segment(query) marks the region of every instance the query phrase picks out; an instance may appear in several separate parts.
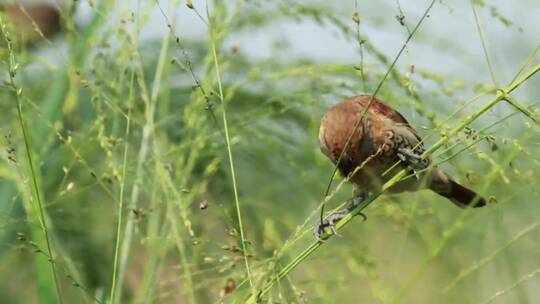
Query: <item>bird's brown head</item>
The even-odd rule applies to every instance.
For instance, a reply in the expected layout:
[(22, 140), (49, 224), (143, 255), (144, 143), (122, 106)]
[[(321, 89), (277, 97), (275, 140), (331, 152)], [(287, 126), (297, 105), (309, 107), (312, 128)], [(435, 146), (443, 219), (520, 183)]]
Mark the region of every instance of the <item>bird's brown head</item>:
[[(346, 150), (340, 162), (339, 168), (342, 174), (346, 175), (354, 169), (352, 164), (355, 157), (359, 142), (361, 141), (363, 132), (361, 131), (362, 126), (357, 124), (361, 114), (365, 108), (364, 97), (358, 97), (349, 99), (333, 106), (322, 118), (319, 133), (319, 141), (321, 150), (333, 163), (337, 163), (340, 156), (345, 148), (350, 136), (351, 138)], [(358, 126), (357, 130), (354, 129)]]
[(339, 162), (339, 168), (342, 174), (347, 175), (354, 169), (356, 163), (358, 163), (358, 152), (361, 144), (369, 144), (369, 141), (362, 143), (362, 140), (365, 135), (364, 130), (366, 127), (364, 121), (359, 121), (367, 108), (369, 109), (365, 117), (370, 117), (371, 120), (380, 118), (389, 120), (398, 123), (408, 124), (407, 120), (398, 112), (377, 98), (367, 95), (361, 95), (352, 97), (335, 105), (323, 116), (320, 127), (319, 134), (319, 139), (321, 151), (334, 163), (336, 164), (345, 147), (347, 148), (343, 156)]

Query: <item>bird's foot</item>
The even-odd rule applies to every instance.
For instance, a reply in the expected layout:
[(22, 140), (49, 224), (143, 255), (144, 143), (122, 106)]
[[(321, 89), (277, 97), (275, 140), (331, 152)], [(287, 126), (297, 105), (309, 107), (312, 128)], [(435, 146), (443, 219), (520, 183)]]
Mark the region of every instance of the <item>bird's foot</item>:
[(423, 159), (422, 157), (422, 153), (418, 153), (421, 151), (414, 151), (409, 148), (405, 148), (401, 147), (402, 148), (398, 148), (397, 155), (400, 160), (407, 165), (410, 166), (414, 173), (416, 174), (416, 170), (421, 170), (425, 169), (429, 166), (429, 162), (427, 159)]
[(329, 235), (325, 235), (325, 228), (329, 227), (332, 231), (332, 233), (339, 236), (340, 235), (337, 231), (336, 227), (335, 222), (329, 220), (330, 218), (324, 220), (320, 223), (315, 226), (314, 231), (314, 235), (317, 241), (323, 242), (325, 240), (329, 237)]
[[(323, 241), (329, 237), (329, 235), (325, 235), (325, 228), (329, 227), (334, 235), (341, 236), (337, 230), (336, 224), (342, 219), (353, 212), (353, 211), (363, 200), (363, 196), (357, 197), (353, 199), (351, 203), (345, 208), (336, 212), (332, 213), (329, 217), (325, 219), (315, 227), (314, 232), (315, 238), (319, 241)], [(361, 212), (352, 215), (360, 215), (364, 221), (367, 220), (367, 216)]]

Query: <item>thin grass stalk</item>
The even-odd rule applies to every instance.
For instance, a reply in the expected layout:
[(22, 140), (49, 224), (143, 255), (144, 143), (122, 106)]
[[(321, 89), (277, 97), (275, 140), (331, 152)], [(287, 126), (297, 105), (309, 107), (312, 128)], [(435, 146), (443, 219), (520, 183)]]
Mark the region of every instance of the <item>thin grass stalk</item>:
[(509, 291), (519, 286), (525, 282), (533, 278), (538, 275), (540, 275), (540, 268), (522, 277), (518, 280), (516, 281), (508, 287), (495, 293), (489, 298), (483, 302), (481, 303), (483, 304), (487, 304), (491, 303), (499, 297), (505, 294)]
[(482, 48), (486, 62), (487, 65), (489, 70), (492, 81), (495, 86), (499, 87), (499, 83), (496, 77), (496, 74), (488, 51), (487, 44), (485, 37), (484, 32), (480, 24), (480, 19), (476, 10), (475, 6), (474, 1), (471, 0), (470, 3), (471, 7), (474, 17), (477, 30), (480, 37)]
[[(140, 183), (142, 182), (143, 170), (143, 164), (150, 149), (150, 140), (153, 133), (154, 125), (154, 112), (160, 86), (161, 76), (167, 59), (170, 37), (170, 31), (166, 31), (162, 40), (162, 45), (155, 73), (151, 95), (149, 96), (146, 83), (145, 84), (142, 62), (138, 49), (138, 36), (136, 33), (133, 38), (134, 50), (136, 56), (137, 66), (137, 80), (141, 89), (141, 96), (145, 104), (145, 116), (146, 122), (143, 127), (143, 131), (137, 163), (134, 184), (132, 188), (129, 206), (130, 210), (136, 209), (140, 192)], [(121, 290), (126, 270), (133, 233), (135, 217), (130, 213), (127, 218), (122, 245), (120, 251), (120, 259), (117, 277), (117, 285), (115, 290), (111, 290), (111, 304), (115, 304), (117, 302), (121, 302)], [(118, 294), (117, 301), (113, 298)], [(136, 31), (139, 31), (138, 21)], [(177, 5), (177, 1), (173, 4)]]
[(537, 54), (540, 50), (540, 45), (533, 50), (523, 62), (515, 75), (511, 81), (512, 82), (514, 82), (521, 74), (532, 61), (533, 61)]
[(135, 74), (132, 70), (130, 81), (129, 93), (128, 102), (128, 113), (126, 119), (126, 127), (124, 135), (126, 139), (124, 143), (124, 147), (122, 165), (122, 181), (120, 185), (120, 191), (118, 200), (117, 221), (117, 225), (116, 240), (114, 257), (113, 268), (113, 273), (111, 287), (110, 303), (114, 303), (114, 301), (117, 279), (116, 281), (118, 270), (118, 264), (120, 249), (120, 244), (121, 232), (123, 220), (124, 197), (126, 178), (127, 158), (128, 154), (129, 146), (127, 139), (130, 133), (131, 119), (131, 111), (133, 99), (133, 90)]
[(247, 250), (246, 241), (243, 224), (239, 199), (234, 162), (228, 126), (226, 106), (221, 79), (221, 75), (219, 61), (218, 59), (216, 46), (215, 27), (214, 20), (208, 16), (209, 21), (210, 39), (211, 41), (212, 55), (215, 67), (219, 96), (222, 108), (222, 118), (226, 143), (231, 176), (234, 196), (236, 213), (238, 222), (243, 257), (247, 275), (250, 286), (253, 292), (255, 291), (249, 262), (247, 254)]
[(507, 96), (503, 99), (507, 102), (512, 106), (525, 115), (532, 120), (537, 124), (540, 125), (540, 122), (539, 115), (534, 113), (533, 112), (510, 96)]
[(15, 61), (15, 57), (12, 46), (12, 42), (8, 32), (6, 24), (3, 19), (2, 15), (0, 13), (0, 29), (6, 43), (9, 57), (8, 59), (9, 77), (7, 84), (12, 90), (16, 101), (17, 115), (19, 126), (22, 132), (25, 149), (26, 160), (30, 170), (32, 185), (31, 189), (37, 205), (38, 216), (42, 232), (45, 239), (46, 247), (52, 274), (58, 302), (62, 304), (63, 302), (63, 297), (60, 289), (58, 276), (55, 264), (56, 263), (51, 246), (50, 238), (46, 221), (46, 215), (44, 209), (39, 186), (37, 174), (32, 156), (32, 146), (29, 132), (27, 129), (25, 121), (21, 98), (22, 96), (22, 88), (19, 88), (15, 82), (15, 77), (17, 72), (18, 66)]
[[(187, 250), (185, 243), (186, 243), (181, 233), (180, 227), (178, 227), (177, 212), (174, 203), (167, 204), (166, 217), (170, 223), (174, 241), (179, 252), (180, 258), (181, 269), (184, 273), (186, 294), (190, 303), (197, 303), (194, 290), (193, 276), (188, 259)], [(173, 181), (166, 170), (164, 169), (165, 167), (161, 161), (157, 160), (155, 166), (157, 173), (157, 175), (161, 181), (161, 188), (168, 202), (179, 202), (182, 198), (181, 194), (177, 190)], [(180, 208), (184, 207), (180, 204), (176, 204)]]
[[(187, 296), (189, 300), (189, 303), (196, 303), (195, 295), (194, 290), (192, 276), (189, 263), (187, 257), (186, 252), (186, 248), (184, 240), (180, 232), (180, 230), (177, 224), (177, 218), (173, 215), (175, 214), (174, 209), (169, 203), (168, 207), (172, 210), (168, 210), (166, 215), (168, 219), (171, 224), (172, 232), (174, 240), (179, 251), (180, 258), (180, 262), (182, 266), (182, 270), (185, 274), (186, 287), (187, 291)], [(169, 198), (171, 199), (171, 195)]]

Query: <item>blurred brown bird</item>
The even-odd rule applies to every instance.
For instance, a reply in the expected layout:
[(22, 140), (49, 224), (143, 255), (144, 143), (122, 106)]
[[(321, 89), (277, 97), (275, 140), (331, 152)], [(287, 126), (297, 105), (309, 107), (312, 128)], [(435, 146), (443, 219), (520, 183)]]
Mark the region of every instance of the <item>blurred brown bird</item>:
[(33, 4), (0, 4), (0, 11), (4, 11), (14, 26), (18, 34), (21, 43), (27, 45), (35, 43), (44, 37), (49, 37), (59, 31), (60, 29), (61, 18), (59, 8), (49, 4), (43, 3), (35, 3)]
[[(415, 177), (405, 179), (388, 189), (388, 193), (399, 193), (407, 191), (417, 191), (423, 188), (427, 188), (448, 199), (457, 206), (464, 208), (469, 206), (478, 207), (486, 205), (486, 200), (479, 196), (475, 192), (456, 182), (440, 169), (435, 166), (428, 168), (432, 162), (429, 158), (421, 159), (424, 151), (419, 134), (400, 113), (378, 99), (374, 98), (372, 104), (360, 123), (358, 123), (372, 97), (365, 95), (352, 97), (332, 107), (322, 118), (319, 134), (320, 149), (334, 164), (338, 163), (339, 172), (353, 183), (355, 198), (348, 207), (333, 214), (316, 227), (315, 232), (316, 237), (320, 239), (325, 227), (331, 227), (335, 234), (335, 223), (353, 210), (370, 193), (379, 191), (384, 183), (405, 167), (415, 173)], [(352, 133), (353, 135), (339, 163), (338, 161)]]

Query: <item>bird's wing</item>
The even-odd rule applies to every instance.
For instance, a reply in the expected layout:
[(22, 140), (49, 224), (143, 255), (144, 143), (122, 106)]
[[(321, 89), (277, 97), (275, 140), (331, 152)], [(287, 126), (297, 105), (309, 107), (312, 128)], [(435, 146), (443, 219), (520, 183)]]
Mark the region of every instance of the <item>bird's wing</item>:
[[(371, 106), (370, 110), (375, 112), (386, 117), (399, 124), (409, 129), (410, 132), (416, 137), (419, 142), (422, 140), (420, 135), (418, 133), (409, 123), (405, 117), (388, 105), (382, 101), (374, 97), (374, 101)], [(371, 97), (369, 96), (360, 96), (360, 102), (367, 106)]]

